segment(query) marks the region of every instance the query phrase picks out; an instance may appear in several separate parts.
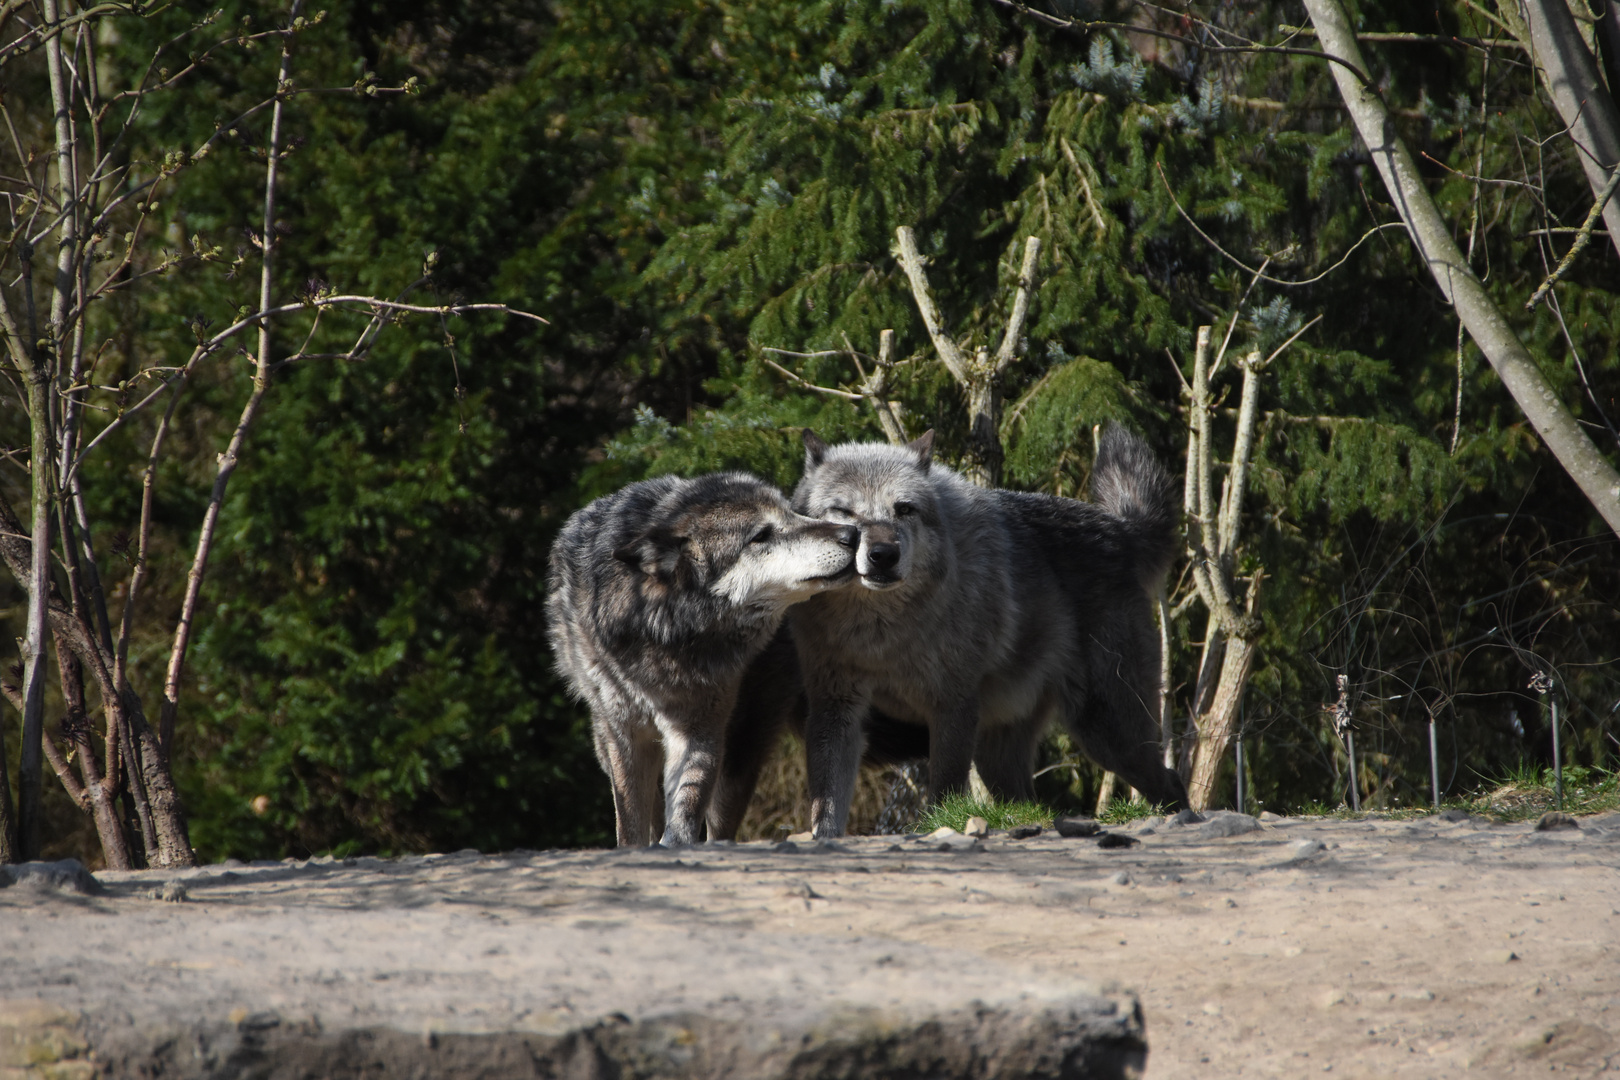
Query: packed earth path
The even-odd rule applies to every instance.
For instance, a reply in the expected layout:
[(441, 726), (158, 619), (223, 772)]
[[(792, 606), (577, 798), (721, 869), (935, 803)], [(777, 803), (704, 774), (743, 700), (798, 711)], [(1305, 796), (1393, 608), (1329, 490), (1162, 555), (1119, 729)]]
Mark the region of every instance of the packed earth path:
[(1552, 823), (1501, 824), (1451, 811), (1414, 818), (1251, 818), (1227, 813), (1184, 825), (1152, 818), (1087, 837), (854, 837), (831, 843), (704, 845), (679, 850), (561, 851), (218, 865), (189, 872), (84, 873), (59, 863), (0, 869), (0, 975), (0, 1077), (179, 1076), (813, 1076), (1482, 1077), (1620, 1072), (1620, 813)]

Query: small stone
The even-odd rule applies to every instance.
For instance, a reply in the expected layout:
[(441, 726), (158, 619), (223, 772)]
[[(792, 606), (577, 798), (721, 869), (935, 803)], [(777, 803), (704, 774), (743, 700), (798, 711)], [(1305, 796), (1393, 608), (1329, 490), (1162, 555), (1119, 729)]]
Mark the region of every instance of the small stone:
[(1399, 993), (1399, 997), (1403, 999), (1410, 1000), (1429, 1001), (1434, 1000), (1435, 996), (1432, 991), (1420, 988), (1418, 989), (1410, 989), (1404, 990)]
[(1237, 903), (1233, 898), (1227, 897), (1224, 901), (1224, 906), (1228, 908), (1237, 908)]
[(151, 895), (152, 899), (163, 902), (182, 903), (189, 900), (189, 893), (180, 881), (170, 881), (157, 888), (153, 889)]
[(1134, 837), (1117, 833), (1104, 833), (1099, 837), (1098, 848), (1103, 849), (1123, 849), (1136, 846), (1141, 842)]
[(835, 842), (828, 840), (813, 843), (809, 850), (813, 853), (843, 853), (846, 849)]
[(979, 816), (974, 816), (967, 819), (963, 831), (964, 835), (978, 839), (982, 839), (988, 836), (990, 829), (988, 821), (984, 818)]
[(1579, 829), (1579, 823), (1575, 817), (1566, 813), (1551, 811), (1542, 815), (1535, 827), (1536, 831), (1548, 831), (1560, 829)]
[(798, 844), (791, 840), (785, 840), (772, 845), (772, 850), (776, 852), (787, 853), (797, 853), (800, 849)]
[(1170, 818), (1169, 825), (1174, 826), (1184, 826), (1204, 823), (1207, 819), (1197, 811), (1188, 808), (1181, 811)]
[(903, 852), (905, 849), (901, 844), (895, 843), (889, 845), (885, 850), (888, 852)]
[(1309, 839), (1299, 841), (1291, 845), (1288, 850), (1289, 856), (1289, 861), (1307, 860), (1321, 854), (1327, 850), (1326, 846), (1322, 841)]
[(1212, 1016), (1218, 1016), (1222, 1015), (1223, 1009), (1220, 1004), (1212, 1002), (1207, 1002), (1202, 1005), (1202, 1012), (1207, 1015)]
[(1042, 827), (1034, 825), (1012, 827), (1008, 832), (1009, 839), (1018, 840), (1032, 838), (1040, 835), (1043, 831)]
[(808, 831), (791, 834), (784, 839), (788, 842), (799, 843), (811, 843), (814, 839), (813, 833)]
[(1075, 816), (1057, 817), (1054, 821), (1054, 827), (1060, 836), (1066, 838), (1078, 838), (1094, 836), (1100, 832), (1100, 825), (1093, 819)]
[(924, 837), (924, 841), (945, 842), (952, 840), (959, 840), (963, 838), (963, 834), (947, 826), (942, 826)]
[(1115, 873), (1110, 879), (1111, 883), (1122, 886), (1131, 884), (1131, 877), (1124, 871), (1122, 870)]
[(1258, 815), (1258, 820), (1265, 823), (1272, 823), (1284, 820), (1283, 816), (1277, 814), (1270, 811), (1263, 811)]
[(1471, 816), (1467, 811), (1457, 808), (1449, 808), (1442, 811), (1437, 815), (1439, 820), (1443, 822), (1453, 823), (1470, 821)]
[(1494, 950), (1486, 953), (1485, 957), (1488, 962), (1495, 963), (1506, 963), (1519, 961), (1520, 959), (1517, 954), (1509, 950)]
[(1219, 815), (1205, 822), (1199, 830), (1200, 837), (1206, 839), (1234, 837), (1258, 830), (1260, 826), (1258, 821), (1249, 815), (1233, 813)]
[(1347, 1003), (1348, 995), (1341, 989), (1330, 989), (1317, 994), (1316, 1003), (1320, 1008), (1327, 1009)]

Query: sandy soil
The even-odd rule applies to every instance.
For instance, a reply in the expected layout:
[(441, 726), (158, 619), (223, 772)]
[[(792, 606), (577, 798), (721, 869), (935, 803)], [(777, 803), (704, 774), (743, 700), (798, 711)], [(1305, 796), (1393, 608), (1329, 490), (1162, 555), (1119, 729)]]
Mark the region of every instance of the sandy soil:
[[(858, 956), (881, 966), (887, 942), (911, 958), (943, 950), (944, 965), (920, 965), (918, 994), (948, 1001), (980, 993), (978, 966), (1024, 979), (1043, 992), (1081, 980), (1136, 992), (1145, 1011), (1148, 1077), (1486, 1077), (1620, 1071), (1620, 813), (1549, 831), (1472, 819), (1362, 820), (1276, 819), (1240, 835), (1221, 836), (1223, 820), (1178, 827), (1154, 819), (1114, 831), (1138, 842), (1107, 850), (1094, 839), (905, 840), (872, 837), (782, 851), (765, 843), (666, 851), (520, 853), (407, 861), (211, 867), (182, 876), (188, 901), (170, 906), (150, 897), (175, 875), (100, 873), (111, 895), (79, 906), (27, 899), (20, 890), (0, 891), (1, 997), (34, 997), (81, 1009), (85, 985), (50, 985), (64, 955), (105, 950), (119, 933), (108, 914), (144, 912), (182, 934), (213, 926), (207, 948), (184, 961), (214, 969), (223, 983), (201, 986), (222, 1013), (244, 1016), (260, 983), (265, 1007), (296, 1010), (300, 969), (313, 966), (341, 982), (349, 955), (376, 956), (379, 970), (430, 972), (449, 967), (476, 985), (480, 954), (497, 982), (511, 964), (485, 949), (518, 948), (547, 927), (562, 925), (612, 941), (617, 926), (689, 927), (691, 940), (760, 941), (754, 972), (762, 980), (793, 983), (795, 965)], [(326, 950), (290, 937), (271, 947), (253, 929), (272, 918), (308, 923), (320, 910)], [(370, 912), (362, 940), (340, 940), (344, 910)], [(477, 951), (446, 943), (478, 926)], [(481, 1022), (511, 1024), (510, 1002)], [(634, 963), (609, 972), (633, 985)], [(349, 971), (376, 996), (377, 978)], [(611, 1000), (613, 989), (599, 987), (592, 1008)], [(946, 974), (962, 958), (962, 986)], [(171, 961), (145, 956), (148, 971)]]

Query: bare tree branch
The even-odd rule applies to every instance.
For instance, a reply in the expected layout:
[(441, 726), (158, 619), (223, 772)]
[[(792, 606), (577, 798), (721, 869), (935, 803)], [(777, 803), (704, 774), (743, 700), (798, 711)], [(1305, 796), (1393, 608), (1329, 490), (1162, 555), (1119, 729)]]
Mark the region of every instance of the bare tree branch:
[(917, 247), (913, 230), (905, 225), (897, 229), (900, 264), (907, 277), (926, 330), (946, 368), (959, 383), (967, 385), (971, 378), (968, 362), (957, 344), (943, 327), (938, 308), (933, 298), (922, 257)]
[(1041, 243), (1037, 236), (1032, 235), (1027, 238), (1012, 309), (1005, 334), (995, 356), (995, 373), (999, 376), (1016, 356), (1019, 349), (1028, 312), (1030, 294), (1032, 289)]
[[(224, 452), (219, 458), (213, 490), (202, 523), (167, 664), (159, 727), (159, 744), (167, 754), (172, 746), (182, 668), (189, 645), (198, 600), (228, 483), (238, 462), (243, 445), (269, 387), (271, 335), (269, 319), (258, 321), (258, 345), (252, 391)], [(276, 199), (284, 112), (283, 89), (290, 87), (294, 36), (290, 30), (283, 34), (275, 100), (267, 146), (261, 240), (261, 273), (259, 309), (268, 312), (272, 307)], [(302, 0), (293, 0), (289, 18), (296, 19), (302, 8)]]
[(1603, 188), (1598, 193), (1593, 205), (1576, 233), (1573, 243), (1554, 269), (1526, 302), (1525, 307), (1526, 311), (1533, 311), (1569, 270), (1575, 259), (1591, 240), (1595, 223), (1610, 202), (1616, 188), (1620, 186), (1620, 167), (1616, 167), (1611, 173)]

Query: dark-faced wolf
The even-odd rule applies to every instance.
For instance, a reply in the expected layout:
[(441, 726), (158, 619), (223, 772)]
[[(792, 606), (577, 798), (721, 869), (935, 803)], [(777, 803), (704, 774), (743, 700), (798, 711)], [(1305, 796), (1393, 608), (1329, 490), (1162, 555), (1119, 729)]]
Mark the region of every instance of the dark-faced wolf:
[(1174, 557), (1176, 513), (1169, 477), (1141, 440), (1114, 426), (1102, 437), (1091, 484), (1094, 503), (977, 487), (931, 459), (932, 432), (907, 446), (849, 444), (830, 447), (808, 431), (806, 472), (792, 499), (798, 513), (859, 526), (858, 586), (826, 592), (793, 609), (787, 618), (798, 649), (809, 703), (805, 737), (813, 832), (818, 838), (843, 834), (869, 716), (874, 709), (898, 722), (928, 726), (930, 797), (966, 787), (971, 763), (997, 798), (1031, 798), (1037, 741), (1051, 723), (1060, 721), (1095, 761), (1120, 775), (1152, 801), (1184, 808), (1187, 792), (1177, 773), (1163, 765), (1158, 721), (1160, 648), (1150, 601)]
[(688, 844), (702, 840), (706, 822), (712, 839), (733, 836), (755, 783), (765, 747), (755, 744), (779, 731), (780, 721), (764, 715), (757, 724), (733, 724), (733, 716), (793, 706), (771, 694), (772, 664), (758, 664), (744, 687), (745, 672), (774, 639), (788, 606), (853, 579), (857, 529), (797, 515), (777, 489), (747, 474), (727, 473), (687, 480), (669, 477), (639, 482), (592, 503), (569, 518), (551, 550), (547, 611), (550, 638), (557, 665), (576, 695), (591, 707), (597, 757), (612, 783), (619, 845)]

